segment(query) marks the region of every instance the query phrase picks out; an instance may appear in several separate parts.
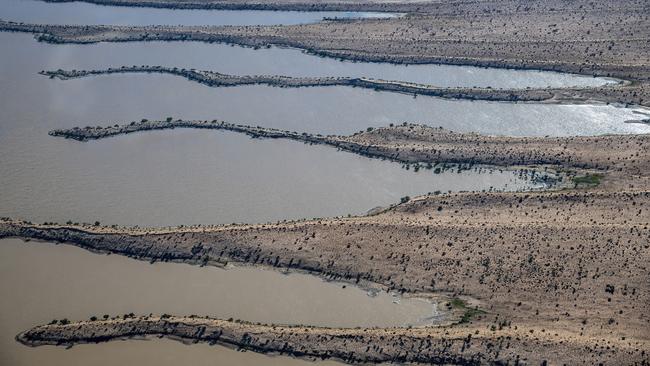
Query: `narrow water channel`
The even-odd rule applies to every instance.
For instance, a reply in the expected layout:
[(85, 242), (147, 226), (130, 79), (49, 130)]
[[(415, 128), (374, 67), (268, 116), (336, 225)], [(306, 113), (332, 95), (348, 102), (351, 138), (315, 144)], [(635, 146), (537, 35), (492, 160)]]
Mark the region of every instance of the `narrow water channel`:
[[(44, 69), (71, 68), (101, 68), (117, 64), (151, 64), (155, 62), (148, 53), (149, 44), (103, 44), (87, 46), (51, 45), (34, 42), (28, 34), (0, 34), (0, 49), (5, 57), (0, 58), (0, 104), (1, 131), (10, 126), (35, 124), (58, 128), (156, 118), (175, 117), (203, 119), (223, 119), (234, 122), (318, 133), (348, 134), (373, 126), (381, 126), (405, 121), (445, 127), (457, 131), (472, 131), (490, 134), (519, 135), (593, 135), (607, 133), (650, 133), (650, 125), (624, 123), (638, 117), (633, 108), (620, 108), (610, 105), (554, 105), (498, 103), (446, 100), (428, 97), (419, 97), (343, 87), (296, 89), (283, 89), (259, 86), (228, 88), (211, 88), (169, 75), (116, 75), (67, 81), (51, 80), (36, 73)], [(249, 70), (205, 67), (238, 74), (251, 73), (255, 65), (267, 65), (265, 57), (240, 57), (240, 47), (226, 47), (221, 51), (233, 66), (239, 59)], [(295, 64), (283, 62), (292, 58), (296, 51), (275, 49), (278, 68), (272, 73), (291, 74)], [(183, 47), (191, 43), (168, 43), (167, 55), (187, 55)], [(304, 69), (316, 75), (328, 75), (315, 64), (308, 68)], [(249, 52), (267, 52), (260, 50), (245, 50)], [(279, 57), (283, 52), (288, 52), (285, 58)], [(216, 65), (220, 59), (212, 59)]]
[(56, 3), (49, 3), (39, 0), (0, 0), (0, 19), (18, 22), (47, 24), (122, 25), (268, 25), (288, 25), (320, 22), (324, 18), (386, 18), (398, 16), (398, 14), (372, 12), (333, 12), (329, 11), (303, 12), (292, 11), (216, 10), (185, 10), (132, 7), (106, 6), (80, 2)]
[(19, 217), (36, 221), (99, 221), (106, 224), (157, 226), (188, 224), (222, 224), (234, 222), (264, 222), (290, 219), (361, 214), (377, 206), (387, 206), (407, 195), (413, 196), (437, 191), (486, 190), (514, 190), (539, 187), (529, 176), (507, 171), (462, 171), (450, 170), (437, 174), (430, 170), (405, 170), (396, 163), (363, 157), (324, 146), (311, 146), (287, 140), (254, 140), (236, 133), (177, 129), (132, 135), (88, 143), (79, 143), (47, 136), (45, 132), (33, 135), (27, 131), (11, 135), (15, 141), (1, 138), (5, 153), (0, 165), (3, 193), (0, 197), (0, 216)]
[[(256, 50), (232, 46), (195, 43), (146, 43), (79, 45), (52, 45), (34, 42), (31, 35), (1, 33), (0, 38), (0, 182), (0, 215), (39, 221), (100, 221), (105, 224), (156, 226), (203, 223), (260, 222), (293, 218), (361, 214), (372, 208), (398, 202), (400, 197), (438, 191), (530, 189), (541, 186), (528, 175), (498, 170), (442, 171), (407, 171), (394, 163), (366, 158), (320, 146), (310, 146), (283, 140), (253, 140), (234, 133), (188, 130), (156, 131), (82, 144), (46, 135), (49, 129), (170, 117), (212, 119), (318, 133), (351, 133), (367, 127), (410, 121), (457, 130), (510, 135), (583, 135), (650, 132), (650, 126), (623, 123), (634, 115), (634, 110), (607, 106), (569, 106), (451, 101), (344, 88), (279, 89), (256, 86), (216, 90), (175, 77), (159, 75), (123, 75), (61, 82), (36, 75), (41, 69), (88, 69), (140, 64), (206, 69), (235, 74), (276, 74), (294, 76), (360, 76), (427, 83), (442, 86), (538, 87), (603, 85), (613, 80), (557, 73), (427, 65), (413, 66), (345, 62), (311, 56), (297, 50), (274, 48)], [(203, 345), (186, 346), (167, 340), (134, 341), (78, 346), (70, 350), (52, 347), (28, 348), (13, 341), (18, 332), (56, 318), (85, 319), (93, 315), (135, 313), (196, 314), (263, 322), (341, 326), (397, 326), (426, 324), (437, 311), (431, 303), (415, 299), (397, 301), (389, 293), (371, 297), (363, 290), (300, 274), (287, 274), (252, 268), (203, 268), (171, 263), (149, 264), (114, 255), (98, 255), (70, 246), (7, 239), (0, 241), (0, 293), (9, 295), (0, 297), (0, 364), (16, 365), (127, 364), (156, 365), (196, 364), (279, 365), (306, 364), (299, 360), (270, 357)], [(0, 19), (38, 23), (234, 25), (311, 23), (326, 17), (374, 17), (378, 14), (330, 13), (197, 11), (104, 7), (81, 3), (53, 4), (30, 0), (0, 0)]]
[(226, 269), (171, 263), (149, 264), (117, 255), (97, 255), (72, 246), (35, 242), (26, 243), (17, 239), (2, 239), (0, 243), (0, 291), (3, 295), (0, 299), (0, 365), (110, 365), (123, 364), (156, 365), (193, 364), (255, 364), (278, 365), (307, 363), (287, 358), (274, 358), (248, 352), (244, 354), (223, 348), (204, 345), (189, 346), (166, 340), (137, 341), (77, 346), (69, 350), (58, 347), (29, 348), (14, 341), (14, 336), (23, 330), (56, 319), (78, 320), (106, 314), (113, 316), (134, 312), (139, 314), (162, 313), (208, 315), (223, 318), (245, 319), (250, 321), (338, 326), (398, 326), (431, 322), (424, 319), (438, 313), (432, 304), (424, 300), (402, 299), (398, 302), (391, 294), (381, 293), (374, 297), (368, 296), (364, 290), (351, 286), (325, 282), (313, 276), (300, 274), (285, 275), (278, 272), (247, 267)]
[(36, 42), (30, 34), (0, 33), (0, 45), (8, 63), (18, 59), (23, 71), (36, 71), (58, 69), (98, 69), (128, 65), (159, 65), (171, 67), (203, 69), (238, 75), (270, 74), (292, 76), (324, 76), (369, 77), (388, 80), (397, 80), (430, 84), (443, 87), (471, 86), (501, 88), (596, 86), (616, 82), (611, 79), (570, 74), (529, 70), (517, 70), (445, 65), (405, 65), (344, 61), (310, 55), (300, 50), (274, 47), (257, 49), (221, 44), (209, 44), (197, 42), (150, 42), (102, 43), (85, 45), (65, 44), (56, 45)]
[[(365, 158), (324, 146), (311, 146), (284, 140), (255, 140), (233, 133), (179, 129), (136, 134), (88, 143), (80, 143), (46, 135), (51, 129), (90, 124), (105, 124), (143, 118), (164, 118), (171, 115), (187, 118), (218, 118), (235, 122), (319, 133), (351, 133), (372, 125), (379, 126), (402, 121), (425, 121), (424, 117), (439, 115), (431, 124), (462, 128), (464, 119), (468, 122), (463, 131), (481, 127), (478, 122), (489, 121), (509, 104), (485, 103), (486, 111), (475, 117), (471, 114), (479, 104), (467, 103), (460, 105), (432, 98), (419, 98), (348, 88), (283, 89), (263, 87), (213, 89), (171, 76), (132, 75), (65, 81), (51, 80), (30, 71), (43, 66), (42, 60), (55, 59), (58, 48), (40, 44), (23, 37), (24, 42), (15, 49), (18, 54), (23, 46), (42, 51), (43, 58), (10, 57), (1, 59), (0, 107), (0, 141), (3, 157), (0, 161), (0, 183), (5, 189), (0, 198), (0, 215), (15, 216), (37, 221), (98, 220), (107, 224), (144, 225), (154, 226), (204, 223), (261, 222), (293, 218), (362, 214), (375, 207), (397, 202), (402, 197), (441, 191), (525, 189), (536, 185), (515, 173), (495, 171), (482, 174), (473, 171), (434, 173), (430, 170), (408, 171), (391, 162)], [(543, 108), (536, 112), (539, 116), (553, 109)], [(458, 117), (448, 120), (445, 115)]]

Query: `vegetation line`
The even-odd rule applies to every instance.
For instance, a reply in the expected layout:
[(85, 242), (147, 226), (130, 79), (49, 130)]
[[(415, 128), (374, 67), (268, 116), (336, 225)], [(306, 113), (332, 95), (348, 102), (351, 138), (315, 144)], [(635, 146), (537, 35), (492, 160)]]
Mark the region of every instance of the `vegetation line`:
[[(262, 2), (210, 1), (199, 0), (187, 1), (149, 0), (145, 1), (137, 0), (80, 0), (87, 3), (110, 6), (141, 7), (173, 9), (200, 10), (247, 10), (270, 11), (299, 11), (303, 12), (326, 11), (369, 12), (386, 12), (390, 13), (398, 11), (417, 11), (419, 7), (419, 2), (390, 3), (354, 2), (321, 2), (317, 3), (303, 2)], [(46, 2), (57, 3), (64, 3), (78, 1), (76, 0), (42, 0)]]
[[(162, 336), (190, 343), (202, 342), (269, 354), (281, 354), (310, 359), (333, 359), (351, 363), (411, 362), (431, 364), (448, 364), (479, 365), (491, 347), (487, 338), (476, 334), (472, 335), (471, 330), (458, 330), (451, 328), (389, 328), (350, 329), (257, 324), (236, 320), (223, 320), (205, 317), (191, 316), (178, 317), (166, 314), (158, 316), (137, 316), (132, 313), (118, 317), (71, 322), (66, 319), (35, 327), (16, 336), (17, 341), (32, 347), (48, 345), (71, 346), (75, 344), (96, 343), (139, 336)], [(463, 347), (469, 348), (467, 352), (458, 352)]]
[[(431, 362), (459, 364), (515, 363), (524, 358), (535, 364), (596, 364), (604, 360), (612, 364), (633, 364), (645, 359), (649, 341), (643, 335), (647, 320), (627, 314), (626, 303), (647, 304), (648, 210), (649, 135), (614, 135), (554, 138), (527, 138), (455, 133), (438, 128), (408, 124), (368, 130), (348, 136), (313, 136), (355, 146), (361, 152), (421, 164), (431, 161), (491, 162), (502, 166), (546, 164), (561, 170), (593, 169), (577, 177), (577, 189), (515, 193), (474, 192), (423, 196), (409, 200), (371, 216), (325, 218), (250, 225), (197, 226), (172, 228), (121, 228), (96, 225), (38, 224), (8, 219), (0, 220), (0, 236), (68, 243), (93, 251), (114, 253), (148, 261), (174, 261), (200, 265), (234, 262), (313, 273), (328, 279), (364, 285), (370, 283), (404, 294), (438, 293), (452, 297), (447, 308), (455, 313), (456, 324), (443, 327), (388, 329), (349, 329), (269, 326), (196, 319), (123, 319), (46, 325), (18, 336), (27, 345), (97, 342), (142, 335), (154, 335), (220, 344), (219, 332), (236, 332), (234, 337), (224, 338), (226, 344), (262, 352), (289, 354), (298, 357), (335, 358), (350, 362)], [(226, 124), (222, 125), (255, 136), (285, 137), (283, 131)], [(79, 136), (108, 134), (103, 128), (70, 130)], [(151, 126), (146, 122), (106, 128), (110, 132)], [(609, 353), (595, 353), (605, 342), (610, 348)], [(602, 175), (596, 188), (590, 184), (596, 174)], [(290, 133), (292, 137), (309, 139), (310, 134)], [(220, 127), (220, 122), (198, 122), (203, 125)], [(172, 119), (150, 125), (168, 126)], [(639, 305), (639, 314), (644, 314), (648, 307)], [(603, 274), (606, 265), (616, 269)], [(626, 329), (634, 338), (621, 336)], [(590, 295), (575, 297), (578, 290)]]
[[(617, 141), (633, 143), (637, 140), (644, 140), (643, 135), (619, 135), (564, 137), (524, 137), (490, 136), (473, 133), (458, 133), (440, 128), (435, 128), (423, 125), (405, 123), (381, 128), (371, 128), (348, 136), (312, 134), (264, 127), (236, 124), (215, 120), (185, 120), (169, 117), (165, 120), (143, 120), (122, 125), (77, 127), (69, 129), (60, 129), (49, 131), (50, 135), (86, 141), (143, 131), (182, 128), (213, 129), (243, 133), (256, 138), (280, 138), (316, 144), (323, 144), (366, 156), (388, 159), (408, 164), (423, 164), (427, 165), (443, 163), (458, 164), (478, 164), (504, 167), (523, 166), (548, 166), (565, 167), (573, 169), (594, 169), (607, 170), (611, 165), (610, 161), (587, 159), (592, 150), (589, 144), (609, 149)], [(556, 149), (563, 145), (564, 150)], [(579, 158), (572, 154), (580, 154)]]
[[(64, 80), (100, 75), (135, 73), (158, 73), (176, 75), (212, 87), (225, 87), (261, 84), (276, 87), (298, 88), (304, 87), (349, 86), (381, 91), (394, 92), (415, 95), (424, 95), (452, 99), (461, 99), (512, 102), (516, 101), (539, 102), (544, 101), (548, 102), (561, 103), (566, 100), (555, 97), (559, 94), (568, 90), (587, 90), (593, 88), (530, 88), (526, 89), (512, 88), (504, 89), (469, 87), (438, 87), (431, 85), (399, 81), (392, 81), (362, 77), (294, 77), (274, 75), (260, 75), (240, 76), (224, 74), (212, 71), (203, 71), (192, 69), (173, 68), (167, 67), (142, 65), (144, 66), (123, 66), (119, 68), (111, 68), (99, 70), (69, 70), (41, 71), (40, 74)], [(576, 97), (565, 101), (574, 104), (581, 102)]]

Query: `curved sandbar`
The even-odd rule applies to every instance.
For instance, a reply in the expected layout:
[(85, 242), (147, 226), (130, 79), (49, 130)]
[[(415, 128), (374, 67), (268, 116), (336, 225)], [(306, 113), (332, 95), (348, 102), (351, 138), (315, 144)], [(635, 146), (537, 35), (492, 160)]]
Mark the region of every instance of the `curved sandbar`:
[[(596, 359), (613, 363), (641, 361), (630, 346), (621, 341), (608, 344), (608, 350), (595, 357), (582, 337), (561, 333), (554, 337), (545, 336), (538, 328), (524, 328), (500, 327), (498, 331), (491, 331), (474, 326), (463, 328), (446, 327), (441, 328), (389, 329), (340, 329), (296, 326), (292, 327), (256, 324), (198, 317), (152, 316), (140, 317), (126, 315), (110, 319), (38, 326), (20, 334), (15, 339), (28, 346), (54, 345), (67, 346), (83, 343), (96, 343), (119, 339), (147, 336), (167, 337), (187, 343), (203, 342), (269, 354), (278, 354), (310, 359), (333, 359), (355, 364), (391, 362), (397, 363), (450, 364), (458, 365), (509, 364), (525, 361), (531, 364), (544, 364), (548, 359), (553, 365), (558, 358), (554, 353), (559, 349), (571, 364), (586, 364)], [(493, 340), (498, 333), (500, 341)]]
[[(168, 228), (145, 228), (51, 223), (39, 224), (7, 219), (0, 220), (0, 236), (64, 242), (94, 251), (114, 253), (151, 261), (178, 261), (197, 264), (222, 264), (228, 261), (315, 273), (323, 277), (360, 284), (370, 283), (403, 293), (435, 293), (475, 298), (486, 316), (475, 317), (468, 313), (467, 319), (454, 327), (378, 330), (379, 338), (353, 343), (374, 333), (371, 329), (345, 330), (357, 334), (330, 342), (328, 330), (318, 330), (313, 333), (285, 332), (286, 337), (304, 334), (293, 343), (282, 337), (281, 345), (294, 348), (296, 356), (345, 354), (355, 363), (382, 357), (411, 360), (436, 354), (459, 360), (478, 349), (486, 362), (515, 362), (517, 356), (531, 364), (598, 364), (632, 364), (647, 359), (650, 294), (647, 265), (650, 261), (650, 229), (647, 218), (650, 213), (650, 135), (637, 135), (558, 138), (517, 138), (460, 134), (414, 125), (408, 125), (374, 130), (345, 137), (330, 137), (344, 145), (408, 162), (446, 159), (488, 161), (498, 165), (547, 162), (562, 169), (590, 168), (599, 174), (573, 178), (577, 189), (543, 192), (434, 194), (413, 199), (368, 216), (306, 220), (250, 225), (197, 226)], [(20, 337), (29, 344), (87, 341), (105, 340), (129, 335), (158, 334), (186, 337), (188, 333), (167, 331), (139, 329), (126, 322), (126, 328), (100, 326), (101, 330), (80, 323), (62, 327), (71, 333), (59, 334), (59, 325), (37, 328), (30, 338)], [(481, 336), (481, 342), (463, 347), (462, 338)], [(199, 328), (190, 328), (191, 339), (200, 333)], [(395, 354), (391, 348), (397, 344), (401, 353)], [(484, 346), (494, 353), (483, 353)]]
[[(84, 2), (98, 5), (113, 6), (142, 7), (177, 9), (233, 10), (252, 10), (275, 11), (320, 11), (373, 12), (418, 11), (421, 3), (417, 1), (413, 2), (378, 2), (370, 1), (322, 2), (296, 1), (256, 2), (239, 1), (205, 0), (191, 1), (147, 0), (143, 1), (137, 0), (84, 0)], [(77, 0), (42, 0), (46, 2), (57, 3), (73, 2)]]
[[(430, 63), (567, 72), (626, 80), (630, 83), (589, 89), (567, 90), (562, 99), (581, 101), (590, 99), (605, 102), (650, 106), (650, 66), (638, 61), (647, 58), (647, 39), (640, 36), (626, 42), (611, 42), (612, 33), (601, 34), (603, 17), (582, 20), (590, 32), (581, 42), (585, 47), (602, 51), (597, 55), (576, 51), (575, 41), (562, 38), (560, 33), (548, 32), (548, 26), (541, 22), (542, 29), (528, 26), (539, 23), (538, 18), (530, 19), (531, 14), (517, 13), (517, 21), (528, 19), (530, 23), (518, 31), (534, 32), (529, 35), (512, 36), (512, 29), (505, 26), (512, 21), (509, 14), (501, 32), (483, 32), (484, 29), (500, 28), (499, 22), (493, 22), (495, 14), (490, 12), (490, 17), (479, 17), (474, 20), (475, 26), (467, 28), (466, 13), (459, 19), (453, 17), (438, 17), (431, 14), (379, 20), (357, 20), (341, 22), (321, 22), (317, 24), (293, 26), (115, 26), (104, 25), (82, 26), (14, 23), (0, 20), (0, 31), (35, 33), (38, 40), (53, 43), (78, 43), (152, 41), (191, 41), (227, 43), (253, 47), (279, 46), (299, 48), (316, 55), (368, 62), (386, 62), (410, 64), (423, 64)], [(436, 21), (459, 30), (457, 37), (444, 36), (444, 32), (424, 32)], [(560, 24), (570, 32), (575, 31), (576, 20), (551, 18), (555, 25)], [(608, 31), (619, 32), (619, 27), (611, 26)], [(627, 39), (629, 34), (620, 34), (621, 39)], [(504, 34), (505, 40), (501, 37), (493, 38), (497, 34)], [(544, 33), (543, 39), (535, 32)], [(353, 33), (358, 37), (345, 37)]]
[[(118, 135), (143, 131), (182, 128), (192, 128), (226, 130), (245, 134), (258, 138), (284, 138), (308, 143), (328, 145), (365, 156), (390, 159), (399, 162), (413, 164), (421, 163), (426, 164), (450, 163), (455, 164), (481, 164), (505, 167), (512, 166), (551, 166), (578, 169), (609, 169), (614, 163), (613, 158), (620, 159), (627, 153), (626, 149), (649, 140), (647, 135), (614, 135), (567, 137), (524, 137), (490, 136), (471, 133), (458, 133), (440, 128), (434, 128), (423, 125), (409, 124), (373, 129), (347, 136), (311, 134), (277, 129), (236, 124), (213, 120), (174, 120), (170, 118), (163, 121), (152, 121), (146, 120), (120, 125), (51, 130), (48, 134), (83, 141), (106, 138)], [(611, 151), (612, 155), (595, 158), (604, 151)], [(624, 144), (625, 148), (612, 151), (618, 144)]]
[(293, 77), (273, 75), (260, 75), (240, 76), (223, 74), (218, 72), (144, 65), (96, 70), (67, 70), (41, 71), (40, 74), (63, 80), (99, 75), (131, 73), (156, 73), (169, 74), (183, 77), (189, 80), (213, 87), (224, 87), (261, 84), (276, 87), (298, 88), (305, 87), (347, 86), (407, 94), (432, 96), (448, 99), (483, 100), (488, 101), (565, 103), (572, 104), (594, 102), (599, 88), (547, 88), (505, 89), (457, 87), (452, 88), (398, 81), (393, 81), (359, 77)]

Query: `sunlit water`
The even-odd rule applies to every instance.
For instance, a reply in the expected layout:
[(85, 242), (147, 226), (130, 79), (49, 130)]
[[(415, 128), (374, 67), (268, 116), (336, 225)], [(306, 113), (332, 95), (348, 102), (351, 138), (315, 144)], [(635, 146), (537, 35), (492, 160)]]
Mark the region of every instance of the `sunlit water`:
[[(371, 125), (376, 126), (406, 120), (427, 122), (460, 130), (471, 130), (512, 104), (483, 103), (487, 112), (477, 121), (470, 115), (480, 103), (460, 103), (428, 98), (418, 98), (351, 88), (285, 89), (264, 87), (210, 88), (172, 76), (152, 75), (128, 75), (67, 81), (51, 80), (32, 72), (45, 66), (61, 48), (40, 44), (19, 35), (4, 35), (4, 39), (22, 38), (9, 57), (1, 59), (2, 71), (0, 89), (0, 142), (3, 158), (0, 162), (0, 184), (5, 188), (0, 198), (0, 214), (42, 221), (97, 220), (110, 224), (165, 225), (202, 223), (257, 222), (293, 218), (361, 214), (372, 208), (397, 202), (403, 196), (438, 191), (524, 189), (531, 185), (515, 173), (495, 171), (485, 175), (473, 172), (434, 174), (431, 170), (407, 171), (395, 163), (362, 157), (323, 146), (310, 146), (286, 140), (252, 140), (245, 136), (227, 132), (181, 129), (143, 133), (84, 143), (47, 136), (50, 129), (90, 124), (104, 124), (179, 115), (185, 118), (217, 118), (235, 122), (319, 133), (350, 133)], [(436, 111), (457, 116), (454, 120), (430, 119)], [(552, 111), (554, 106), (529, 106), (542, 108), (539, 112)]]
[[(157, 113), (178, 115), (197, 111), (212, 116), (217, 110), (195, 110), (182, 102), (165, 100), (164, 94), (175, 99), (195, 92), (209, 98), (197, 104), (209, 109), (218, 98), (217, 91), (173, 77), (151, 78), (147, 76), (87, 79), (96, 86), (57, 82), (35, 74), (36, 70), (50, 67), (64, 49), (34, 42), (28, 35), (2, 35), (9, 57), (1, 58), (0, 109), (0, 186), (0, 215), (26, 218), (37, 221), (98, 220), (106, 224), (147, 225), (152, 226), (200, 223), (257, 222), (292, 218), (364, 213), (368, 209), (397, 202), (401, 196), (451, 190), (527, 189), (539, 185), (516, 173), (493, 170), (435, 173), (430, 170), (408, 171), (393, 162), (370, 159), (322, 146), (311, 146), (284, 140), (254, 140), (235, 133), (181, 129), (143, 133), (88, 143), (80, 143), (46, 135), (50, 129), (98, 121), (120, 121)], [(325, 325), (404, 325), (435, 314), (432, 305), (418, 300), (402, 300), (396, 305), (388, 293), (372, 299), (359, 289), (328, 283), (307, 275), (285, 275), (248, 268), (223, 270), (168, 263), (152, 265), (117, 256), (99, 256), (74, 247), (4, 240), (1, 248), (0, 275), (3, 293), (13, 294), (3, 298), (0, 360), (12, 365), (51, 364), (176, 364), (180, 358), (193, 364), (223, 363), (228, 364), (299, 364), (303, 361), (269, 357), (202, 345), (190, 347), (164, 340), (79, 346), (69, 350), (51, 347), (27, 348), (12, 341), (17, 332), (55, 318), (84, 319), (99, 313), (149, 312), (192, 313), (267, 322), (292, 323), (301, 322)], [(308, 130), (350, 131), (362, 125), (328, 124), (326, 117), (299, 122), (295, 117), (277, 125)], [(248, 93), (258, 101), (290, 90), (263, 88), (236, 88), (219, 92)], [(357, 92), (353, 89), (291, 90), (292, 95), (316, 91), (315, 99), (330, 92)], [(231, 112), (250, 110), (250, 102), (246, 108), (232, 105)], [(273, 109), (286, 109), (295, 105), (287, 98), (288, 106), (276, 105)], [(282, 122), (277, 117), (264, 123)]]
[[(259, 222), (290, 218), (361, 214), (374, 207), (398, 202), (400, 197), (436, 191), (527, 189), (538, 185), (515, 173), (495, 170), (434, 173), (430, 170), (408, 171), (394, 163), (361, 157), (323, 146), (310, 146), (285, 140), (253, 140), (235, 133), (180, 129), (137, 134), (84, 143), (47, 136), (49, 129), (168, 117), (210, 119), (318, 133), (350, 133), (372, 126), (411, 121), (462, 131), (515, 135), (582, 135), (650, 132), (650, 126), (622, 123), (635, 117), (633, 110), (606, 106), (568, 106), (450, 101), (348, 88), (279, 89), (260, 86), (214, 89), (171, 76), (155, 75), (123, 75), (67, 81), (50, 80), (35, 73), (44, 69), (102, 68), (122, 65), (143, 64), (201, 68), (236, 74), (280, 74), (294, 76), (363, 76), (430, 83), (443, 86), (486, 86), (501, 87), (599, 85), (607, 80), (551, 73), (442, 66), (405, 66), (343, 62), (306, 55), (300, 51), (274, 48), (261, 50), (195, 43), (147, 43), (80, 45), (51, 45), (35, 42), (31, 35), (2, 33), (0, 41), (0, 215), (40, 221), (96, 221), (108, 224), (157, 226), (202, 223)], [(9, 240), (0, 241), (0, 291), (10, 296), (0, 296), (0, 364), (22, 365), (121, 364), (301, 364), (296, 360), (241, 353), (207, 345), (185, 346), (172, 341), (128, 342), (76, 347), (71, 350), (49, 347), (30, 349), (14, 342), (15, 333), (55, 318), (83, 319), (103, 313), (162, 312), (240, 318), (253, 321), (340, 325), (381, 324), (378, 320), (405, 324), (431, 310), (430, 304), (394, 304), (389, 294), (370, 299), (362, 290), (324, 282), (310, 276), (281, 274), (247, 268), (224, 270), (166, 263), (151, 265), (118, 256), (99, 256), (74, 247)], [(168, 10), (116, 8), (79, 4), (15, 3), (4, 0), (0, 18), (12, 20), (7, 9), (31, 22), (67, 22), (71, 15), (88, 22), (111, 23), (110, 18), (133, 24), (164, 20)], [(89, 9), (100, 14), (95, 18), (87, 13), (30, 12), (30, 7)], [(199, 12), (177, 12), (176, 22), (201, 25), (201, 17)], [(119, 15), (123, 11), (135, 14), (144, 10), (148, 15), (130, 20)], [(226, 22), (215, 16), (213, 25)], [(312, 19), (294, 19), (298, 24)]]
[(85, 45), (65, 44), (61, 45), (37, 44), (27, 41), (34, 36), (28, 34), (16, 35), (0, 33), (0, 46), (11, 49), (10, 54), (16, 53), (16, 58), (22, 62), (38, 57), (38, 64), (44, 69), (84, 69), (118, 67), (124, 65), (159, 65), (173, 67), (202, 69), (237, 75), (270, 74), (293, 76), (330, 76), (369, 77), (387, 80), (397, 80), (422, 83), (445, 87), (466, 86), (505, 88), (591, 86), (596, 86), (616, 82), (611, 79), (533, 70), (517, 70), (445, 65), (405, 65), (343, 61), (311, 55), (297, 49), (271, 48), (256, 49), (220, 44), (211, 44), (196, 42), (149, 42), (105, 43)]

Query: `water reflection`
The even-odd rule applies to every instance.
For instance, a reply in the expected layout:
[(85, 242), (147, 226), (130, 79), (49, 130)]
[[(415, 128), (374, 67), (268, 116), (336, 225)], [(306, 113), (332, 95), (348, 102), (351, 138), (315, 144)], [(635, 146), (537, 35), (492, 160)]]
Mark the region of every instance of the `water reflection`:
[(526, 70), (515, 70), (444, 65), (402, 65), (343, 61), (311, 55), (296, 49), (272, 48), (255, 49), (221, 44), (209, 44), (197, 42), (150, 42), (104, 43), (84, 45), (67, 44), (55, 45), (35, 42), (29, 34), (0, 33), (0, 47), (8, 50), (4, 55), (17, 60), (22, 63), (27, 62), (33, 63), (34, 71), (60, 69), (99, 69), (124, 65), (159, 65), (171, 67), (204, 69), (237, 75), (271, 74), (291, 76), (329, 76), (368, 77), (389, 80), (397, 80), (429, 84), (444, 87), (471, 86), (503, 88), (593, 86), (616, 82), (610, 79), (578, 75)]

